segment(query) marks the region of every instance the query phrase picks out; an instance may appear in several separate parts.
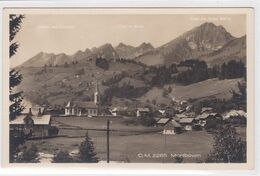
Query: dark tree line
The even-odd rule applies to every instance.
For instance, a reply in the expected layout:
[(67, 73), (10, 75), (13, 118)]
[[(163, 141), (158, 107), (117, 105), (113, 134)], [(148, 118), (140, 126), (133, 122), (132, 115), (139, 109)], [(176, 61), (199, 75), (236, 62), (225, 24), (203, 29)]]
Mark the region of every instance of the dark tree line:
[(117, 61), (115, 62), (124, 63), (122, 64), (130, 63), (138, 65), (143, 67), (147, 67), (148, 66), (143, 63), (139, 61), (137, 61), (133, 59), (128, 59), (120, 58), (115, 60)]
[(134, 87), (134, 86), (129, 84), (125, 84), (120, 87), (119, 85), (115, 84), (105, 90), (102, 99), (102, 103), (105, 104), (110, 104), (113, 97), (122, 98), (127, 98), (129, 99), (133, 98), (137, 98), (141, 96), (146, 93), (149, 89), (149, 87)]
[(96, 58), (96, 66), (97, 66), (105, 70), (108, 70), (109, 68), (109, 62), (104, 58)]
[(219, 79), (231, 79), (244, 77), (246, 74), (246, 69), (245, 65), (241, 60), (237, 62), (238, 61), (232, 60), (227, 63), (223, 63), (221, 66), (221, 69), (219, 75)]
[(246, 76), (246, 69), (245, 65), (242, 61), (238, 61), (232, 60), (226, 63), (223, 63), (220, 67), (216, 65), (212, 67), (208, 67), (206, 62), (205, 61), (195, 60), (187, 60), (180, 62), (179, 66), (184, 66), (189, 68), (187, 71), (181, 72), (176, 76), (174, 82), (186, 85), (202, 81), (213, 78), (226, 79), (232, 79), (244, 77)]
[(186, 85), (202, 81), (209, 79), (208, 67), (206, 62), (205, 61), (195, 60), (187, 60), (180, 62), (179, 66), (185, 66), (190, 68), (187, 71), (181, 72), (175, 77), (175, 82)]
[(176, 64), (173, 64), (168, 67), (164, 65), (165, 66), (150, 66), (149, 69), (144, 72), (144, 75), (149, 75), (147, 74), (153, 75), (151, 80), (149, 82), (150, 85), (153, 86), (162, 86), (162, 85), (171, 83), (175, 80), (173, 80), (173, 75), (177, 73), (178, 72)]

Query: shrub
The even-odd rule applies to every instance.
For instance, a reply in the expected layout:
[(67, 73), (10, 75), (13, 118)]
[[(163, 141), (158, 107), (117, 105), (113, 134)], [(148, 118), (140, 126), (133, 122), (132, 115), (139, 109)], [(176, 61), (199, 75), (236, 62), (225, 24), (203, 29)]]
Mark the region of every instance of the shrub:
[(21, 151), (18, 155), (16, 162), (21, 163), (38, 163), (39, 161), (38, 149), (37, 148), (35, 145), (30, 145), (32, 146), (28, 147), (25, 145), (21, 147), (20, 151)]
[(73, 162), (73, 160), (71, 156), (69, 155), (68, 151), (64, 151), (62, 150), (58, 152), (54, 157), (52, 162), (55, 163), (69, 163)]
[(51, 126), (48, 130), (48, 136), (54, 136), (58, 135), (59, 131), (58, 127), (54, 126)]
[(154, 118), (147, 116), (143, 116), (145, 117), (139, 117), (138, 120), (141, 125), (151, 127), (149, 126), (154, 126), (156, 124), (156, 120)]
[(183, 163), (183, 157), (181, 156), (176, 156), (174, 157), (175, 163)]

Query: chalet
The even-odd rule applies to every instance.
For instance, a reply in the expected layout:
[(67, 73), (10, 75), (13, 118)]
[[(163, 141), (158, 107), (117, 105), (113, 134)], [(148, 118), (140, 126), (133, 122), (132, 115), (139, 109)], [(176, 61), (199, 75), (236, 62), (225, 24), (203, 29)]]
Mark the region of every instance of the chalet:
[(184, 114), (174, 114), (176, 115), (172, 118), (176, 121), (179, 122), (181, 120), (179, 119), (186, 118), (190, 118), (186, 115)]
[(234, 124), (246, 124), (246, 112), (245, 112), (242, 110), (232, 110), (230, 111), (226, 113), (225, 113), (223, 118), (224, 120)]
[(193, 129), (194, 118), (181, 118), (179, 122), (183, 127), (184, 129), (185, 130), (189, 131)]
[(209, 107), (204, 107), (202, 108), (200, 113), (202, 114), (203, 113), (211, 113), (213, 110), (213, 108)]
[(139, 117), (144, 116), (150, 112), (149, 108), (137, 108), (136, 112), (136, 116)]
[(159, 126), (164, 126), (170, 121), (172, 120), (169, 118), (161, 118), (155, 123)]
[(11, 130), (21, 132), (21, 131), (24, 132), (25, 135), (30, 136), (30, 135), (37, 136), (48, 136), (48, 131), (51, 126), (51, 116), (49, 115), (43, 114), (40, 109), (37, 115), (33, 115), (30, 107), (29, 112), (29, 113), (18, 115), (14, 120), (10, 121), (10, 128)]
[(111, 109), (110, 110), (111, 114), (114, 116), (118, 116), (127, 114), (128, 108), (126, 107), (115, 107)]
[(221, 123), (223, 119), (221, 114), (217, 113), (207, 113), (205, 112), (199, 115), (195, 118), (196, 124), (197, 125), (198, 125), (205, 128), (206, 129), (216, 128), (218, 124), (220, 124)]
[(214, 122), (213, 121), (215, 122), (213, 123), (217, 123), (222, 121), (222, 117), (221, 114), (217, 113), (207, 113), (205, 112), (199, 115), (195, 118), (195, 122), (196, 120), (200, 126), (204, 127), (207, 123), (211, 123), (210, 121)]
[(246, 119), (246, 115), (247, 115), (245, 111), (241, 110), (232, 110), (224, 114), (223, 118), (225, 119), (229, 119), (231, 117), (240, 117), (238, 116), (245, 117)]
[(97, 116), (99, 113), (100, 100), (100, 96), (99, 92), (98, 83), (96, 86), (96, 89), (94, 93), (94, 101), (85, 101), (87, 102), (79, 101), (69, 101), (65, 107), (65, 116), (89, 116), (87, 117)]
[(203, 127), (206, 125), (206, 119), (207, 119), (209, 114), (208, 113), (204, 113), (199, 115), (195, 118), (195, 120), (197, 123), (198, 124)]
[(179, 123), (174, 120), (171, 120), (171, 121), (167, 123), (164, 127), (163, 132), (163, 134), (169, 134), (174, 135), (172, 134), (177, 134), (181, 133), (182, 127)]

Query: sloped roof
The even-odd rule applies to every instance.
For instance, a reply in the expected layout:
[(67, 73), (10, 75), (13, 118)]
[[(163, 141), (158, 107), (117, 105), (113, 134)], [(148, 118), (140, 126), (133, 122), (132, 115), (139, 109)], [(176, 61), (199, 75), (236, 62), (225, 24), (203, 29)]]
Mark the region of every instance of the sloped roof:
[[(51, 117), (50, 115), (45, 115), (37, 116), (33, 115), (31, 116), (30, 116), (33, 121), (33, 124), (36, 125), (48, 125), (50, 123)], [(14, 120), (10, 121), (10, 124), (15, 125), (20, 125), (25, 124), (25, 123), (24, 119), (29, 116), (27, 115), (29, 114), (25, 114), (17, 116)]]
[(194, 119), (195, 118), (181, 118), (179, 122), (180, 123), (192, 123)]
[(51, 116), (49, 115), (43, 115), (41, 116), (33, 116), (32, 118), (34, 122), (35, 125), (44, 125), (45, 124), (46, 125), (50, 123)]
[(86, 102), (80, 101), (69, 101), (67, 105), (65, 106), (68, 107), (73, 107), (88, 108), (97, 108), (97, 104), (96, 106), (95, 102), (91, 101), (84, 101)]
[(211, 114), (207, 113), (203, 113), (199, 115), (194, 119), (198, 120), (202, 120), (208, 118), (208, 116)]
[(119, 111), (126, 111), (128, 109), (125, 107), (115, 107), (110, 111), (114, 112)]
[(149, 112), (149, 108), (137, 108), (138, 111)]
[(162, 118), (158, 120), (157, 123), (158, 124), (165, 124), (171, 119), (167, 118)]
[(176, 128), (181, 128), (182, 127), (179, 123), (174, 120), (171, 121), (164, 126), (164, 129), (169, 130)]
[(176, 117), (181, 119), (182, 118), (188, 118), (188, 116), (184, 114), (177, 114), (175, 115)]
[(236, 117), (240, 116), (245, 117), (247, 116), (246, 112), (242, 110), (232, 110), (230, 111), (226, 113), (225, 112), (224, 119), (227, 119), (231, 117)]
[(221, 117), (222, 116), (218, 113), (207, 113), (205, 112), (199, 115), (195, 118), (197, 120), (201, 120), (206, 119), (211, 116), (212, 117), (216, 117), (217, 116)]
[(14, 120), (10, 121), (10, 124), (18, 124), (16, 125), (20, 124), (24, 124), (24, 118), (27, 116), (25, 115), (21, 115), (17, 116)]
[(201, 109), (201, 113), (208, 111), (212, 111), (214, 109), (210, 107), (204, 107)]

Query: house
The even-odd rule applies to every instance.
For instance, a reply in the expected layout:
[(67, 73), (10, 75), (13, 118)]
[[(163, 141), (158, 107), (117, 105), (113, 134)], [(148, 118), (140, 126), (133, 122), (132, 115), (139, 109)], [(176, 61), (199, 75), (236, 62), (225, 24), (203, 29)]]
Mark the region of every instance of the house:
[(188, 118), (188, 116), (184, 114), (174, 114), (176, 115), (172, 118), (176, 121), (179, 122), (180, 120), (180, 119), (184, 118)]
[(177, 134), (181, 133), (182, 127), (179, 123), (174, 120), (169, 121), (166, 125), (165, 125), (163, 130), (163, 134), (169, 134), (174, 135), (172, 134)]
[(200, 127), (205, 127), (205, 129), (216, 128), (217, 125), (222, 122), (223, 119), (221, 114), (217, 113), (209, 113), (205, 112), (201, 114), (196, 117), (195, 120), (198, 123), (196, 124), (202, 126)]
[(193, 129), (194, 118), (181, 118), (179, 122), (183, 127), (184, 129), (185, 130), (189, 131)]
[(137, 108), (136, 112), (136, 116), (139, 117), (147, 115), (150, 111), (149, 108)]
[(225, 113), (223, 118), (224, 120), (234, 124), (246, 124), (246, 112), (242, 110), (232, 110), (230, 111), (226, 113)]
[(32, 114), (31, 107), (29, 110), (29, 113), (18, 115), (15, 119), (10, 121), (10, 127), (11, 131), (25, 132), (24, 133), (25, 135), (30, 136), (48, 136), (48, 131), (51, 126), (51, 116), (49, 115), (43, 114), (39, 108), (39, 112), (36, 115)]
[(218, 113), (207, 113), (205, 112), (199, 115), (195, 118), (195, 121), (197, 121), (197, 125), (198, 124), (203, 127), (207, 124), (211, 124), (215, 123), (214, 124), (218, 123), (222, 121), (222, 115)]
[(128, 110), (128, 108), (126, 107), (115, 107), (111, 109), (110, 110), (111, 114), (114, 116), (126, 115)]
[(241, 110), (232, 110), (224, 114), (223, 119), (225, 120), (230, 118), (231, 117), (236, 117), (241, 116), (246, 118), (246, 114), (247, 115), (245, 111)]
[(161, 118), (155, 123), (159, 126), (164, 126), (170, 121), (172, 120), (169, 118)]
[(202, 108), (200, 113), (202, 114), (203, 113), (211, 113), (213, 110), (213, 108), (209, 107), (204, 107)]
[(90, 116), (88, 117), (96, 116), (99, 114), (100, 98), (98, 83), (96, 86), (96, 89), (94, 93), (94, 101), (84, 101), (86, 102), (80, 101), (69, 101), (65, 107), (65, 116)]

